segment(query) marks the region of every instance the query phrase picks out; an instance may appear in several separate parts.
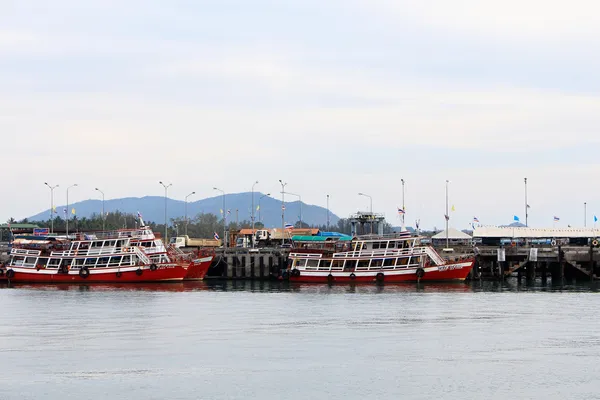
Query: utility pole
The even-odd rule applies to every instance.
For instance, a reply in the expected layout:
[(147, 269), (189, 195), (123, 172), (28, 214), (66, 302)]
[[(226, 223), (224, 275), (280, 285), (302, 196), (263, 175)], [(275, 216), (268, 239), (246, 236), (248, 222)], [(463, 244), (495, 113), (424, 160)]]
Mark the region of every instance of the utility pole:
[(216, 187), (213, 187), (213, 189), (222, 193), (222, 203), (223, 229), (223, 247), (225, 248), (227, 247), (226, 232), (226, 224), (225, 220), (226, 216), (225, 203), (225, 191)]
[(189, 194), (185, 196), (185, 234), (187, 237), (188, 233), (188, 226), (189, 222), (188, 217), (188, 207), (187, 209), (188, 203), (188, 198), (196, 193), (194, 191)]
[(258, 205), (258, 219), (260, 223), (261, 221), (261, 207), (260, 205), (262, 198), (269, 196), (270, 196), (270, 193), (266, 193), (268, 194), (263, 195), (259, 198)]
[(104, 208), (105, 197), (104, 192), (98, 188), (95, 188), (95, 190), (101, 193), (102, 197), (102, 231), (106, 230), (105, 229), (105, 206)]
[(370, 226), (371, 234), (373, 234), (373, 224), (372, 220), (373, 216), (372, 205), (372, 196), (369, 195), (364, 193), (358, 193), (358, 195), (368, 197), (370, 200), (370, 207), (371, 221)]
[(252, 248), (256, 247), (255, 246), (255, 235), (254, 231), (255, 227), (255, 217), (254, 198), (254, 186), (260, 182), (256, 181), (255, 182), (252, 186), (252, 204), (251, 208), (252, 212), (251, 211), (252, 233)]
[(281, 231), (282, 237), (282, 245), (284, 244), (285, 240), (285, 234), (284, 236), (285, 228), (285, 222), (284, 224), (285, 216), (285, 203), (284, 201), (285, 187), (288, 183), (284, 183), (281, 179), (279, 181), (281, 185), (282, 203), (281, 207), (282, 211), (282, 233)]
[(302, 229), (302, 203), (301, 196), (298, 194), (293, 193), (289, 192), (284, 193), (287, 194), (291, 195), (296, 196), (299, 198), (300, 208), (300, 213), (299, 218), (300, 226)]
[(587, 227), (587, 202), (584, 202), (584, 227)]

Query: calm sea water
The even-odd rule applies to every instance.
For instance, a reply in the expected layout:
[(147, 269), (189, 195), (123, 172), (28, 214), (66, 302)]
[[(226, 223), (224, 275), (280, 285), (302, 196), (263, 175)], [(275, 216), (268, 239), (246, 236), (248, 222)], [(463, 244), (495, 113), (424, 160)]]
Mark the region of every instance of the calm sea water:
[(387, 286), (294, 286), (281, 283), (231, 282), (112, 287), (104, 286), (22, 286), (0, 289), (0, 399), (368, 399), (446, 399), (581, 399), (600, 398), (600, 328), (598, 288), (593, 286), (533, 287), (493, 283)]

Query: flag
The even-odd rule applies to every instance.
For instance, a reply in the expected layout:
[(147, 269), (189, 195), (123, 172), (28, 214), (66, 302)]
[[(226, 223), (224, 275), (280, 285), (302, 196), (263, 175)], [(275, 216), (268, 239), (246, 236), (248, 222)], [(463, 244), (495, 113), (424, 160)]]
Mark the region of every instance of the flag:
[(56, 210), (56, 206), (53, 206), (52, 209), (52, 213), (56, 213), (57, 211)]
[(67, 210), (65, 207), (63, 210), (65, 217), (67, 216)]
[(473, 223), (479, 223), (480, 222), (477, 217), (474, 217), (473, 219)]
[(215, 240), (219, 240), (219, 236), (217, 232), (214, 232), (214, 238)]
[(448, 220), (449, 220), (449, 216), (447, 215), (445, 215), (445, 219)]
[(530, 206), (529, 203), (528, 205), (527, 203), (526, 208), (528, 208), (529, 210)]
[(513, 220), (518, 222), (519, 221), (519, 217), (515, 215), (513, 218)]
[(260, 209), (260, 205), (257, 205), (256, 210), (257, 211), (261, 210)]
[(416, 220), (415, 223), (416, 229), (419, 229), (419, 225), (420, 221), (418, 220)]
[(75, 215), (76, 213), (76, 212), (75, 208), (72, 208), (71, 213), (71, 214)]
[(285, 206), (284, 203), (282, 206), (282, 210), (285, 210)]
[(594, 222), (597, 222), (598, 220), (597, 216), (595, 214), (594, 216)]
[(137, 216), (138, 218), (142, 218), (142, 214), (138, 211), (137, 212)]
[(398, 214), (400, 215), (404, 215), (405, 213), (405, 211), (401, 208), (398, 207)]
[(220, 209), (220, 213), (223, 214), (224, 212), (224, 210), (222, 209)]
[(556, 216), (553, 217), (554, 222), (556, 222), (560, 220), (560, 218)]
[(453, 205), (452, 204), (451, 211), (455, 212), (455, 206)]
[(292, 229), (295, 227), (291, 224), (287, 223), (288, 224), (285, 224), (284, 228), (287, 229)]
[(230, 210), (227, 210), (227, 213), (228, 215), (232, 213), (231, 212)]

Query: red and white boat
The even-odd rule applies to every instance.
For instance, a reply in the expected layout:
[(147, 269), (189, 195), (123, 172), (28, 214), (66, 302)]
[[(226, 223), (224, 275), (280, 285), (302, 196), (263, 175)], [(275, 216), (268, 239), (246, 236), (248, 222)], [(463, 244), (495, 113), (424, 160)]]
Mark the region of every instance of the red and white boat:
[(408, 231), (399, 234), (376, 236), (361, 236), (347, 242), (295, 243), (289, 257), (291, 264), (288, 271), (290, 281), (295, 282), (333, 283), (366, 282), (392, 283), (418, 281), (461, 281), (466, 279), (474, 264), (473, 257), (450, 262), (445, 260), (430, 246), (421, 245), (418, 237), (411, 237)]
[(0, 278), (14, 282), (43, 283), (105, 283), (164, 282), (203, 279), (213, 259), (211, 255), (196, 257), (192, 254), (184, 253), (173, 247), (166, 248), (161, 239), (156, 237), (149, 227), (145, 226), (138, 229), (126, 229), (109, 232), (97, 232), (86, 234), (77, 234), (72, 237), (34, 236), (17, 236), (13, 242), (9, 261), (0, 268)]

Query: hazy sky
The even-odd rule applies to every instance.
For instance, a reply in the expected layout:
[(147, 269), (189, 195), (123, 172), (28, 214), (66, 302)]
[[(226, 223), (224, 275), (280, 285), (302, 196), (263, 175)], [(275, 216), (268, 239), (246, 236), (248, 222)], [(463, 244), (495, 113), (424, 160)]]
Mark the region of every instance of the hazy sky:
[(554, 214), (562, 218), (558, 226), (583, 225), (583, 202), (588, 204), (588, 226), (600, 208), (600, 4), (594, 1), (490, 0), (335, 0), (103, 1), (59, 0), (49, 1), (0, 0), (0, 129), (2, 140), (3, 189), (0, 199), (0, 219), (23, 218), (49, 207), (49, 190), (42, 183), (61, 184), (54, 197), (57, 204), (65, 203), (65, 187), (75, 182), (81, 186), (70, 191), (71, 202), (97, 197), (94, 187), (101, 187), (109, 198), (164, 194), (158, 180), (173, 182), (170, 197), (181, 199), (192, 190), (201, 198), (216, 195), (213, 185), (230, 192), (248, 191), (257, 179), (256, 191), (277, 193), (280, 179), (288, 182), (287, 190), (301, 194), (304, 202), (325, 206), (328, 192), (332, 211), (341, 216), (369, 207), (369, 200), (356, 194), (361, 191), (373, 196), (373, 208), (397, 224), (396, 206), (401, 205), (401, 177), (406, 180), (407, 223), (419, 218), (423, 227), (444, 226), (445, 180), (450, 180), (451, 225), (465, 229), (476, 215), (483, 224), (511, 223), (514, 214), (524, 219), (524, 176), (529, 178), (530, 225), (551, 227)]

